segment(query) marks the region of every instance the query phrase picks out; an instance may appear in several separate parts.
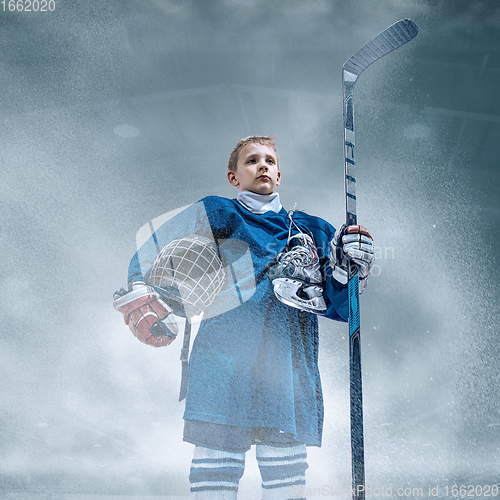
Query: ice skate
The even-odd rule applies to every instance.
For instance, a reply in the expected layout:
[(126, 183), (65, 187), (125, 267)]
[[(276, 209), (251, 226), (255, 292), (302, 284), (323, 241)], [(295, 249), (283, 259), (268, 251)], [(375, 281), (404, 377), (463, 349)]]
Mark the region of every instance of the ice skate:
[(286, 248), (277, 258), (277, 263), (269, 269), (269, 279), (273, 285), (276, 297), (282, 302), (292, 307), (300, 309), (316, 314), (322, 314), (327, 310), (323, 295), (322, 279), (317, 251), (313, 239), (308, 234), (299, 233), (289, 237)]

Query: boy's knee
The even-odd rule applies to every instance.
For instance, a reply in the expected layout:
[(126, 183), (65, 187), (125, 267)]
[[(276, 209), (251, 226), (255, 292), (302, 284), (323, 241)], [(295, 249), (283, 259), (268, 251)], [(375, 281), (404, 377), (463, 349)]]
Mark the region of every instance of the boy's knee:
[(277, 494), (278, 490), (286, 490), (290, 492), (289, 498), (297, 498), (302, 497), (305, 495), (294, 496), (293, 492), (298, 492), (304, 489), (305, 485), (305, 472), (308, 467), (307, 460), (307, 452), (305, 444), (288, 447), (279, 447), (259, 444), (256, 449), (257, 453), (257, 459), (262, 478), (262, 485), (264, 497), (272, 498)]
[(194, 452), (189, 478), (191, 485), (191, 492), (196, 492), (222, 490), (229, 492), (237, 492), (239, 481), (244, 473), (245, 463), (245, 454), (206, 448), (197, 445)]

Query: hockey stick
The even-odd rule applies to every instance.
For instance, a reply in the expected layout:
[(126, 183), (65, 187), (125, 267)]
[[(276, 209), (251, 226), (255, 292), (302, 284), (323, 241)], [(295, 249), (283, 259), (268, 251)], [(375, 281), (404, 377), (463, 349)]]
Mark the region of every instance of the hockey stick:
[[(357, 225), (356, 202), (355, 145), (353, 105), (353, 90), (358, 77), (367, 67), (377, 60), (410, 41), (418, 34), (418, 29), (414, 22), (408, 19), (403, 19), (390, 26), (365, 45), (344, 63), (342, 74), (343, 101), (344, 151), (344, 165), (346, 220), (347, 225)], [(361, 355), (360, 340), (359, 279), (357, 266), (351, 263), (348, 270), (349, 337), (350, 375), (350, 407), (351, 429), (352, 475), (353, 500), (364, 500), (365, 496), (364, 444), (363, 423)]]

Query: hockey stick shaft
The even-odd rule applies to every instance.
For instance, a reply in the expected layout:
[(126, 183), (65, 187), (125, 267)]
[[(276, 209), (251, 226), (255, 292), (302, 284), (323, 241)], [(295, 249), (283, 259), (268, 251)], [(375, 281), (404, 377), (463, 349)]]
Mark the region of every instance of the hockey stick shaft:
[[(354, 87), (358, 77), (369, 65), (413, 39), (418, 33), (418, 27), (410, 19), (404, 19), (392, 25), (378, 35), (359, 50), (344, 64), (342, 75), (343, 98), (344, 152), (344, 169), (346, 220), (347, 225), (357, 225), (356, 198), (355, 144), (353, 97)], [(365, 496), (364, 438), (363, 421), (362, 384), (360, 333), (359, 282), (358, 267), (350, 263), (348, 271), (349, 339), (350, 395), (352, 475), (353, 500), (364, 500)]]

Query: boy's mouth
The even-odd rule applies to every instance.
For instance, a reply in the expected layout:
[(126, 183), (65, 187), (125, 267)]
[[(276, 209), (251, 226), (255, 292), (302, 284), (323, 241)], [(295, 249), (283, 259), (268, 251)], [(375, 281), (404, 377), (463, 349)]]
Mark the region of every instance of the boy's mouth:
[(269, 180), (270, 178), (270, 177), (264, 174), (264, 175), (259, 176), (258, 179), (263, 180)]

